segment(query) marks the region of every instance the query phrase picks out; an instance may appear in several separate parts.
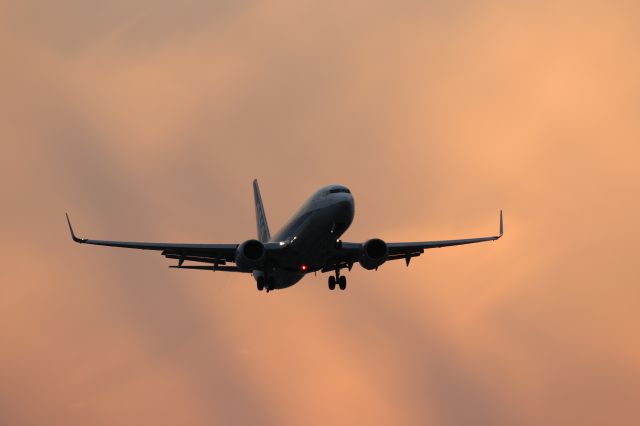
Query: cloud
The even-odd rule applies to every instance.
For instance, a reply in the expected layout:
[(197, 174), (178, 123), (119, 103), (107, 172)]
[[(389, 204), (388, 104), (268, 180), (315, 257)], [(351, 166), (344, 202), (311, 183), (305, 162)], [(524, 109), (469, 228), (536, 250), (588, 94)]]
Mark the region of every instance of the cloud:
[[(8, 424), (165, 423), (307, 423), (568, 424), (637, 424), (634, 398), (640, 373), (634, 325), (638, 322), (635, 250), (637, 197), (638, 112), (637, 7), (620, 4), (604, 8), (574, 3), (378, 3), (322, 4), (293, 2), (79, 3), (69, 1), (52, 5), (6, 3), (0, 42), (5, 59), (1, 78), (0, 123), (4, 136), (1, 184), (4, 204), (0, 312), (0, 422)], [(315, 187), (336, 181), (348, 185), (356, 196), (356, 220), (346, 237), (357, 242), (375, 236), (396, 240), (461, 237), (494, 232), (498, 208), (505, 209), (506, 237), (498, 243), (433, 251), (410, 264), (387, 264), (375, 274), (353, 268), (347, 293), (327, 292), (324, 276), (306, 278), (298, 287), (266, 296), (257, 292), (251, 278), (229, 274), (168, 271), (165, 260), (151, 254), (75, 246), (69, 241), (62, 213), (69, 210), (79, 233), (100, 238), (179, 241), (241, 241), (255, 235), (250, 181), (258, 176), (272, 229), (279, 227)]]

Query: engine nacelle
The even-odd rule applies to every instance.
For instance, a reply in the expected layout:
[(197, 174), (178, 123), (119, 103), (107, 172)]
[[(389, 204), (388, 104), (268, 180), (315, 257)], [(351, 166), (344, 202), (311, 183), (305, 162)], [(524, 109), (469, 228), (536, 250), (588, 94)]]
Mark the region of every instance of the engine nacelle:
[(362, 247), (359, 262), (364, 269), (371, 270), (376, 268), (383, 264), (388, 259), (389, 253), (387, 244), (382, 239), (369, 239)]
[(236, 251), (235, 262), (240, 269), (250, 271), (260, 268), (264, 265), (265, 257), (265, 249), (263, 243), (254, 239), (246, 241), (239, 245)]

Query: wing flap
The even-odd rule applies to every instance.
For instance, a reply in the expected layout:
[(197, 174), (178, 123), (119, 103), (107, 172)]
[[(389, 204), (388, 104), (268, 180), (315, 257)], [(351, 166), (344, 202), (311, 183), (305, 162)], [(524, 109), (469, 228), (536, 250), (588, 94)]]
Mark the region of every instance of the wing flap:
[(215, 265), (210, 266), (196, 265), (187, 265), (183, 266), (177, 265), (171, 265), (168, 267), (175, 269), (183, 269), (200, 270), (219, 271), (230, 272), (251, 273), (248, 271), (244, 271), (235, 266), (219, 266)]

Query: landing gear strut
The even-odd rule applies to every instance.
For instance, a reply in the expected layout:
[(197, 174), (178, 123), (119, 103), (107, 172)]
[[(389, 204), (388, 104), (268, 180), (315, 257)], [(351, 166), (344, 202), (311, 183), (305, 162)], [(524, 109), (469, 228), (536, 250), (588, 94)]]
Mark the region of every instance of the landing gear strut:
[(341, 290), (345, 290), (346, 288), (346, 278), (345, 276), (341, 276), (339, 270), (336, 270), (335, 276), (329, 276), (328, 281), (328, 286), (330, 290), (334, 290), (337, 283)]

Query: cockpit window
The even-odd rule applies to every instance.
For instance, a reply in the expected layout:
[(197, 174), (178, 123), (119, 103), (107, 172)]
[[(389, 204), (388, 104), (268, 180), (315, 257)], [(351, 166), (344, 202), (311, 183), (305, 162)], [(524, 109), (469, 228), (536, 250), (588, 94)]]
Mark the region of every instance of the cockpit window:
[(349, 189), (343, 188), (334, 188), (336, 189), (332, 189), (328, 192), (331, 194), (332, 193), (350, 193)]

